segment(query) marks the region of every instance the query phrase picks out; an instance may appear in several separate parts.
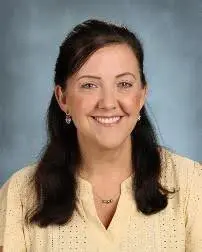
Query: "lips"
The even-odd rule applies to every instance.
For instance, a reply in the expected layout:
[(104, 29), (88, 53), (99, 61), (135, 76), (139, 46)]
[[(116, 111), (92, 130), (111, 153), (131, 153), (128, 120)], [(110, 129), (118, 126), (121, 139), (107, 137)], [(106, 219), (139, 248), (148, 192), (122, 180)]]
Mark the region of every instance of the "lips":
[(97, 122), (101, 124), (106, 125), (116, 124), (121, 120), (122, 116), (118, 116), (106, 117), (98, 117), (94, 116), (96, 117), (92, 117), (93, 119), (97, 121)]

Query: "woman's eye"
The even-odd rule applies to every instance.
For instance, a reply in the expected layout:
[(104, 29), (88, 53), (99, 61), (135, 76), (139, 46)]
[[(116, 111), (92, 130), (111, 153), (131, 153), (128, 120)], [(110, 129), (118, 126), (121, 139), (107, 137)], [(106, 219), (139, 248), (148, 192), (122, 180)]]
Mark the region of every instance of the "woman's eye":
[(84, 88), (89, 89), (98, 87), (94, 84), (90, 83), (84, 83), (86, 84), (82, 84), (81, 87)]
[(120, 86), (122, 88), (128, 88), (132, 87), (132, 84), (128, 82), (122, 82), (117, 85)]

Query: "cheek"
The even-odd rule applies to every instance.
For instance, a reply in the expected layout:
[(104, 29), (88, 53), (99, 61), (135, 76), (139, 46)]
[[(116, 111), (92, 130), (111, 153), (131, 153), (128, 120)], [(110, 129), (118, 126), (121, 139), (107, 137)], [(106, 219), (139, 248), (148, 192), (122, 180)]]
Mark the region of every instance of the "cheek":
[(94, 105), (93, 99), (86, 99), (86, 98), (82, 96), (78, 96), (73, 99), (71, 105), (72, 103), (72, 114), (75, 118), (79, 118), (78, 117), (86, 115), (91, 112), (92, 107), (93, 109), (93, 103)]
[(139, 113), (141, 100), (141, 93), (137, 92), (139, 93), (132, 94), (124, 100), (124, 107), (125, 111), (129, 114), (135, 114), (135, 115)]

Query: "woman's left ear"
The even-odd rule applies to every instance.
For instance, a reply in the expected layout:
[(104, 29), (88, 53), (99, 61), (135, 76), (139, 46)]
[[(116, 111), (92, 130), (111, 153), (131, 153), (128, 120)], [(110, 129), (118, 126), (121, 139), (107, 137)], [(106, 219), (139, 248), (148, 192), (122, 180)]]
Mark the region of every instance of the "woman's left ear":
[(55, 90), (54, 88), (54, 93), (59, 106), (60, 107), (62, 111), (66, 113), (68, 109), (67, 100), (66, 94), (62, 89), (60, 85), (56, 85)]
[(144, 85), (146, 86), (142, 89), (142, 92), (140, 104), (140, 111), (141, 109), (144, 105), (146, 101), (148, 94), (148, 85)]

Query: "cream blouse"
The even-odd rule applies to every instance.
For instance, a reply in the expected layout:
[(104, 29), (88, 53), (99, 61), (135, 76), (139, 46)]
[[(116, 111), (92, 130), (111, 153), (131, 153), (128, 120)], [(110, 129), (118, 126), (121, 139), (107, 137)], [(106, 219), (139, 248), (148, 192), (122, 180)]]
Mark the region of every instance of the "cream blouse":
[(36, 225), (25, 225), (24, 218), (26, 212), (29, 207), (34, 205), (35, 199), (34, 192), (31, 187), (29, 181), (36, 167), (35, 165), (31, 165), (16, 172), (11, 177), (2, 187), (0, 193), (0, 246), (3, 246), (5, 252), (21, 252), (25, 251), (32, 252), (56, 252), (61, 251), (76, 252), (132, 252), (136, 251), (141, 252), (163, 252), (170, 251), (182, 252), (186, 251), (195, 252), (202, 252), (202, 166), (198, 163), (165, 150), (162, 159), (163, 159), (163, 167), (161, 179), (162, 184), (169, 189), (175, 188), (177, 192), (169, 197), (168, 206), (163, 210), (156, 214), (149, 216), (145, 216), (141, 212), (137, 211), (135, 202), (132, 196), (132, 176), (123, 181), (121, 185), (121, 195), (113, 218), (109, 226), (106, 230), (97, 215), (93, 199), (92, 188), (90, 183), (82, 178), (78, 177), (77, 205), (72, 219), (67, 225), (51, 225), (46, 228), (41, 228)]

